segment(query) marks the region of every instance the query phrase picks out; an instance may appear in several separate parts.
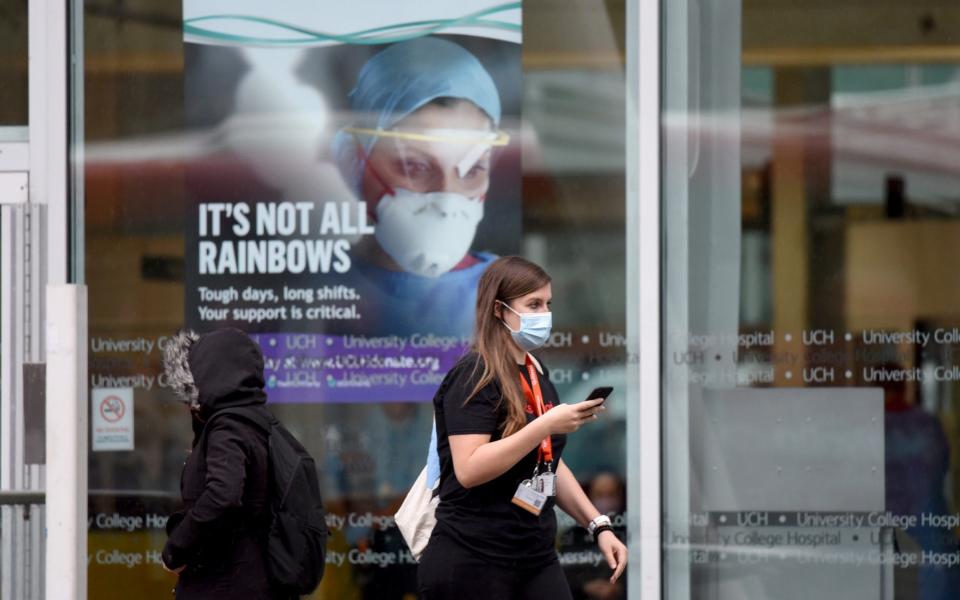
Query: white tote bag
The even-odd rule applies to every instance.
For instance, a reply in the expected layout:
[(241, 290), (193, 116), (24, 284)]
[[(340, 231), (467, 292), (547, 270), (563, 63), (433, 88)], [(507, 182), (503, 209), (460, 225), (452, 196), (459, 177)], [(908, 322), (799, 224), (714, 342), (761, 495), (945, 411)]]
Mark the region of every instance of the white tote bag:
[(426, 547), (436, 523), (435, 512), (439, 502), (439, 496), (434, 497), (433, 492), (427, 485), (427, 467), (424, 467), (408, 493), (395, 516), (395, 521), (415, 560), (419, 561)]

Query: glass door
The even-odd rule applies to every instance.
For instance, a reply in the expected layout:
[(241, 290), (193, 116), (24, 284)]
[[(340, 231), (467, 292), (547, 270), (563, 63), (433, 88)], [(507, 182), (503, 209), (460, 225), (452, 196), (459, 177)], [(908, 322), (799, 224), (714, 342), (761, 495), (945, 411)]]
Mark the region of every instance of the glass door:
[[(130, 434), (121, 447), (94, 447), (90, 457), (90, 597), (167, 597), (173, 581), (158, 565), (166, 517), (177, 505), (179, 473), (192, 438), (189, 416), (162, 378), (161, 353), (166, 339), (185, 324), (202, 332), (232, 324), (257, 335), (269, 359), (267, 392), (274, 411), (317, 459), (332, 532), (327, 571), (317, 598), (414, 598), (417, 570), (391, 518), (424, 464), (430, 435), (433, 394), (442, 376), (469, 343), (477, 268), (499, 255), (520, 254), (542, 264), (553, 277), (555, 333), (542, 354), (563, 402), (580, 401), (596, 386), (615, 386), (606, 417), (572, 437), (563, 457), (622, 537), (626, 535), (627, 435), (628, 399), (636, 400), (636, 384), (627, 376), (628, 264), (626, 134), (626, 3), (614, 1), (588, 6), (572, 1), (493, 2), (483, 20), (455, 3), (358, 3), (375, 7), (358, 17), (356, 7), (326, 4), (321, 15), (312, 2), (233, 4), (230, 12), (246, 19), (222, 19), (215, 2), (150, 0), (133, 4), (74, 1), (84, 25), (84, 56), (82, 128), (73, 149), (83, 155), (74, 189), (84, 211), (82, 275), (89, 288), (91, 402), (121, 389), (130, 406)], [(436, 306), (384, 301), (356, 308), (365, 318), (343, 319), (357, 299), (335, 297), (340, 283), (364, 300), (396, 280), (397, 294), (430, 284), (428, 277), (410, 278), (410, 269), (379, 270), (350, 233), (323, 235), (265, 227), (214, 234), (208, 227), (220, 203), (282, 213), (298, 202), (318, 216), (329, 202), (347, 206), (348, 224), (366, 216), (339, 159), (355, 156), (335, 154), (335, 135), (370, 136), (371, 127), (356, 124), (368, 116), (350, 100), (363, 64), (429, 21), (439, 37), (474, 54), (495, 82), (503, 115), (483, 211), (464, 262), (453, 266)], [(587, 531), (560, 514), (557, 552), (578, 597), (624, 598), (628, 583), (608, 584), (609, 571)], [(326, 243), (324, 237), (347, 243), (349, 263), (327, 261), (328, 268), (297, 268), (296, 253)], [(223, 248), (258, 249), (261, 242), (290, 252), (277, 272), (244, 254), (243, 268), (228, 265)], [(330, 367), (330, 361), (371, 360), (373, 366)], [(509, 11), (522, 14), (520, 23), (502, 23)], [(331, 43), (320, 38), (331, 30), (344, 34)], [(425, 235), (408, 229), (404, 244)], [(270, 45), (257, 42), (257, 36), (275, 36)], [(476, 36), (492, 26), (497, 35)]]
[(929, 2), (862, 3), (854, 0), (812, 5), (807, 2), (735, 3), (694, 0), (664, 3), (663, 210), (664, 219), (663, 336), (663, 532), (665, 598), (849, 598), (947, 599), (960, 590), (960, 432), (957, 425), (958, 289), (954, 282), (952, 251), (960, 224), (960, 39), (949, 25), (960, 19), (958, 7)]

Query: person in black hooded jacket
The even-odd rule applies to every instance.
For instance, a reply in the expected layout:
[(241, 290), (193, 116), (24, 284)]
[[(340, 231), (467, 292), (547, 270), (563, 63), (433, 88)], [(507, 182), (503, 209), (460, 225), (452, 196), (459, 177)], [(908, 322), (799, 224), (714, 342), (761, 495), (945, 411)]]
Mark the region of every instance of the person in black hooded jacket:
[(192, 449), (181, 475), (181, 492), (184, 508), (170, 517), (167, 525), (168, 539), (162, 554), (164, 568), (180, 575), (175, 592), (178, 599), (228, 599), (272, 600), (287, 598), (271, 588), (267, 570), (265, 542), (270, 515), (269, 499), (267, 433), (252, 423), (235, 415), (223, 415), (213, 421), (205, 433), (206, 424), (222, 409), (240, 407), (266, 412), (262, 353), (257, 343), (241, 330), (222, 329), (199, 336), (192, 332), (181, 332), (170, 340), (164, 350), (164, 367), (170, 386), (190, 407), (194, 434)]

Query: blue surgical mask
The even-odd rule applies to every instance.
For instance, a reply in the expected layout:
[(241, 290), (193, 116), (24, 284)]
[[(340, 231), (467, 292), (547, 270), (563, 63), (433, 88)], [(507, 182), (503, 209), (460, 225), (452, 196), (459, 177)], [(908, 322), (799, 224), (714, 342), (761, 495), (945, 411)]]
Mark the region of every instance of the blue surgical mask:
[(504, 307), (518, 315), (520, 319), (520, 328), (515, 331), (504, 321), (502, 321), (519, 347), (528, 352), (536, 349), (544, 345), (550, 337), (552, 325), (552, 312), (519, 313), (504, 303), (500, 302)]

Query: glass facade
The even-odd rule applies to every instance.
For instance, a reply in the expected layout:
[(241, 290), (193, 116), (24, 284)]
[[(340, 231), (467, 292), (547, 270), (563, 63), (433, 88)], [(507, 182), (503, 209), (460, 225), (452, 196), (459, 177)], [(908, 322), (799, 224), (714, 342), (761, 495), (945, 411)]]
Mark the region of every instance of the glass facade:
[[(90, 404), (88, 598), (168, 598), (174, 579), (159, 567), (167, 517), (179, 504), (180, 473), (192, 440), (190, 417), (162, 376), (162, 347), (178, 328), (244, 327), (264, 346), (271, 408), (317, 460), (331, 534), (326, 576), (313, 598), (416, 599), (416, 567), (391, 518), (425, 462), (431, 427), (431, 396), (445, 371), (465, 349), (473, 317), (473, 276), (498, 255), (520, 254), (544, 266), (553, 278), (554, 333), (541, 354), (563, 402), (577, 402), (597, 386), (614, 386), (605, 416), (569, 437), (563, 460), (632, 551), (628, 575), (615, 585), (593, 539), (559, 511), (556, 549), (575, 598), (947, 600), (960, 591), (960, 293), (953, 269), (960, 205), (960, 9), (954, 0), (901, 0), (536, 0), (491, 5), (491, 12), (428, 20), (409, 2), (387, 23), (348, 20), (352, 7), (331, 10), (321, 29), (278, 16), (233, 32), (240, 19), (198, 12), (205, 2), (71, 0), (65, 33), (84, 70), (69, 74), (70, 200), (44, 197), (42, 207), (3, 206), (3, 344), (3, 480), (18, 488), (42, 481), (40, 459), (20, 454), (24, 384), (43, 352), (40, 291), (25, 284), (45, 277), (49, 253), (68, 247), (71, 278), (88, 286)], [(390, 236), (370, 225), (378, 184), (426, 195), (444, 164), (417, 159), (466, 131), (489, 133), (460, 155), (458, 196), (483, 201), (470, 226), (444, 238), (464, 256), (435, 287), (411, 285), (410, 273), (435, 268), (402, 258), (403, 248), (433, 241), (426, 227)], [(466, 51), (494, 89), (443, 97), (428, 117), (417, 107), (390, 123), (389, 153), (366, 142), (390, 120), (349, 94), (378, 54), (425, 25), (439, 52)], [(56, 78), (28, 90), (28, 1), (15, 0), (0, 8), (0, 146), (17, 141), (14, 159), (0, 155), (0, 170), (44, 169), (57, 158), (55, 135), (44, 139), (39, 164), (25, 163), (29, 99)], [(39, 582), (10, 583), (42, 576), (41, 521), (5, 507), (0, 547), (0, 594), (42, 596)], [(648, 97), (632, 98), (640, 72), (659, 48), (659, 76), (660, 117), (644, 113)], [(636, 356), (654, 295), (660, 299), (658, 372)], [(46, 220), (70, 201), (67, 243), (45, 237)], [(659, 276), (641, 272), (653, 260), (650, 210), (659, 205)], [(659, 40), (643, 39), (638, 17), (658, 5)], [(350, 178), (354, 155), (376, 166), (376, 181)], [(654, 159), (659, 162), (659, 197), (639, 177)], [(652, 489), (659, 493), (660, 516), (640, 522)], [(442, 108), (456, 111), (458, 122), (430, 121)], [(651, 476), (652, 451), (658, 450), (661, 478)], [(659, 153), (648, 152), (654, 129), (660, 133)], [(341, 19), (348, 34), (326, 39)], [(643, 537), (655, 520), (661, 539)]]
[[(92, 404), (113, 388), (132, 388), (134, 450), (90, 452), (90, 598), (163, 597), (173, 581), (156, 563), (164, 542), (164, 517), (177, 505), (179, 474), (192, 434), (187, 412), (161, 379), (161, 349), (166, 337), (187, 324), (204, 331), (205, 289), (226, 289), (225, 278), (206, 278), (195, 258), (198, 201), (242, 201), (259, 192), (270, 175), (255, 171), (253, 180), (243, 163), (242, 129), (230, 129), (229, 151), (209, 151), (211, 132), (226, 132), (242, 109), (251, 54), (183, 40), (183, 14), (170, 2), (142, 2), (125, 9), (85, 2), (84, 278), (90, 292), (90, 375)], [(588, 10), (574, 2), (523, 2), (522, 44), (502, 68), (484, 53), (490, 45), (451, 36), (482, 58), (497, 82), (504, 114), (500, 126), (512, 140), (492, 160), (486, 210), (471, 251), (498, 254), (519, 253), (543, 265), (553, 278), (555, 333), (542, 354), (562, 399), (579, 402), (596, 386), (616, 387), (603, 420), (572, 435), (563, 457), (590, 495), (624, 534), (625, 465), (625, 171), (624, 4), (612, 2)], [(296, 434), (319, 463), (331, 531), (327, 572), (315, 598), (415, 598), (417, 570), (391, 518), (425, 462), (432, 418), (431, 396), (440, 378), (418, 392), (370, 393), (360, 401), (344, 400), (329, 386), (318, 391), (307, 382), (329, 381), (331, 370), (318, 363), (289, 372), (274, 371), (269, 394), (282, 400), (272, 410)], [(321, 49), (304, 54), (297, 78), (330, 109), (330, 127), (316, 132), (326, 140), (338, 126), (360, 119), (345, 101), (362, 60), (341, 49), (333, 65)], [(608, 570), (594, 543), (569, 517), (561, 517), (556, 548), (577, 597), (625, 598), (627, 583), (608, 584)], [(294, 321), (292, 313), (265, 326), (249, 323), (271, 360), (273, 349), (341, 343), (336, 323)], [(281, 293), (320, 287), (332, 280), (301, 275), (240, 282)], [(473, 306), (460, 302), (458, 313), (441, 315), (452, 321), (472, 320)], [(432, 314), (406, 312), (393, 317), (399, 321), (431, 320)], [(327, 145), (325, 141), (310, 168), (323, 173)], [(384, 338), (359, 329), (345, 343)], [(257, 144), (272, 144), (269, 130), (256, 130)], [(507, 79), (515, 66), (516, 86)], [(280, 144), (299, 134), (290, 130)], [(284, 189), (280, 195), (308, 194)]]
[(960, 501), (958, 479), (956, 288), (951, 256), (960, 190), (960, 65), (957, 54), (958, 7), (934, 2), (741, 3), (664, 2), (663, 202), (664, 226), (663, 334), (664, 596), (670, 598), (953, 598), (960, 587)]

